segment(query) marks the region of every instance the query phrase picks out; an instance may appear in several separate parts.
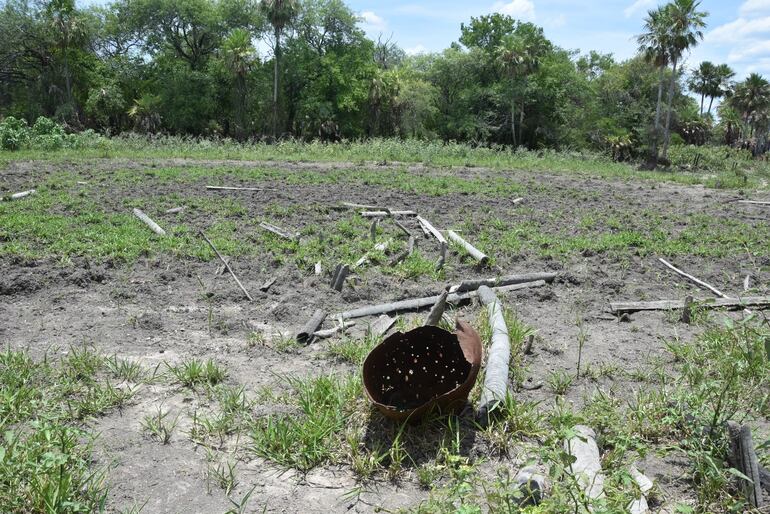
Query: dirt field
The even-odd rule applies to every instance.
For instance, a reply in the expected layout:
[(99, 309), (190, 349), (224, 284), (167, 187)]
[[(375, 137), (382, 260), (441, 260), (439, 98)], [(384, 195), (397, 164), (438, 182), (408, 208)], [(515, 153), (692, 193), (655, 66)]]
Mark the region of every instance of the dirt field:
[[(0, 189), (14, 192), (36, 187), (74, 198), (71, 204), (54, 201), (40, 208), (50, 216), (78, 216), (77, 199), (85, 199), (104, 216), (120, 215), (138, 231), (147, 230), (130, 216), (130, 207), (140, 207), (183, 244), (166, 246), (150, 233), (145, 251), (126, 259), (63, 247), (59, 238), (7, 225), (1, 235), (0, 341), (14, 349), (28, 349), (35, 358), (56, 358), (84, 345), (140, 363), (144, 369), (160, 373), (191, 358), (212, 359), (228, 372), (225, 384), (244, 387), (256, 418), (279, 413), (287, 406), (270, 399), (288, 389), (286, 379), (334, 374), (354, 376), (359, 367), (329, 351), (343, 336), (298, 347), (289, 341), (317, 307), (332, 313), (360, 306), (434, 294), (464, 279), (540, 271), (558, 272), (557, 280), (543, 288), (506, 293), (502, 299), (537, 336), (533, 354), (525, 357), (528, 384), (545, 383), (541, 389), (515, 391), (516, 399), (537, 402), (545, 412), (556, 405), (558, 396), (550, 385), (557, 373), (575, 374), (579, 340), (584, 337), (583, 364), (593, 371), (572, 382), (562, 398), (578, 408), (598, 389), (622, 400), (649, 386), (642, 376), (654, 367), (673, 372), (674, 362), (665, 342), (692, 339), (699, 329), (662, 312), (637, 313), (624, 323), (608, 312), (608, 301), (672, 299), (710, 296), (664, 268), (656, 259), (662, 256), (729, 294), (743, 294), (744, 278), (750, 274), (752, 296), (769, 293), (768, 209), (735, 203), (742, 193), (648, 182), (599, 180), (579, 175), (414, 167), (299, 163), (94, 160), (81, 163), (17, 162), (0, 171)], [(191, 436), (195, 413), (216, 410), (212, 396), (164, 378), (143, 383), (126, 404), (86, 423), (98, 435), (94, 466), (108, 466), (108, 510), (116, 512), (144, 505), (142, 513), (225, 512), (234, 505), (212, 475), (212, 462), (235, 462), (235, 485), (228, 496), (237, 501), (253, 489), (247, 512), (365, 512), (416, 507), (431, 494), (417, 479), (418, 455), (394, 478), (381, 471), (363, 482), (347, 463), (322, 464), (305, 473), (270, 462), (252, 452), (248, 431), (201, 443)], [(353, 210), (336, 209), (342, 201), (416, 210), (440, 229), (456, 228), (494, 258), (490, 269), (478, 269), (470, 258), (451, 249), (444, 272), (431, 271), (439, 246), (406, 217), (404, 223), (417, 238), (422, 261), (396, 271), (386, 269), (394, 252), (360, 270), (339, 294), (328, 286), (333, 265), (369, 245), (369, 224)], [(680, 453), (648, 453), (638, 466), (660, 486), (659, 504), (692, 500), (686, 460)], [(468, 430), (463, 452), (492, 473), (497, 466), (520, 467), (537, 439), (514, 440), (506, 456), (490, 452), (490, 442)], [(248, 302), (227, 274), (216, 274), (220, 264), (195, 236), (196, 229), (212, 230), (254, 302)], [(257, 227), (263, 219), (298, 232), (316, 249), (298, 257), (299, 249), (276, 242)], [(161, 406), (179, 421), (167, 445), (149, 436), (141, 423)], [(478, 327), (484, 309), (469, 302), (451, 313)], [(391, 222), (381, 222), (378, 241), (405, 239)], [(260, 187), (262, 191), (207, 191), (207, 184)], [(426, 313), (401, 313), (401, 328), (417, 325)], [(368, 429), (388, 432), (387, 422), (372, 412)], [(367, 318), (349, 332), (349, 339), (364, 339)], [(421, 427), (405, 428), (409, 441), (421, 438)], [(258, 289), (269, 277), (278, 278), (266, 294)], [(321, 277), (312, 272), (315, 260), (324, 262)], [(165, 215), (166, 208), (186, 206), (181, 214)], [(10, 247), (27, 234), (24, 251)], [(333, 245), (354, 240), (342, 254)], [(422, 439), (420, 450), (439, 443)], [(163, 170), (174, 169), (173, 180)]]

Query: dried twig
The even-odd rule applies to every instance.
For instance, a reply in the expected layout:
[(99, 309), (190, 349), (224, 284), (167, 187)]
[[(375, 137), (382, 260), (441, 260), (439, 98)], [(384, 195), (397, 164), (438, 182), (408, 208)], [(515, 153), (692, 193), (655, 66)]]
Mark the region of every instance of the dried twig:
[(198, 233), (208, 244), (226, 268), (239, 287), (248, 299), (249, 301), (253, 301), (251, 296), (240, 281), (231, 268), (229, 264), (223, 257), (202, 230)]

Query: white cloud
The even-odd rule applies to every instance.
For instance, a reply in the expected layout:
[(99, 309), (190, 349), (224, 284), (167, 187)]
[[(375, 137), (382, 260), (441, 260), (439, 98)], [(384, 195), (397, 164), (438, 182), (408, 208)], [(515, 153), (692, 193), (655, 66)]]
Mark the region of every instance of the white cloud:
[(416, 55), (428, 53), (429, 51), (424, 45), (420, 44), (417, 45), (413, 47), (407, 48), (404, 50), (406, 54), (411, 56)]
[(565, 14), (561, 14), (555, 17), (549, 18), (544, 21), (544, 25), (548, 28), (553, 29), (557, 29), (565, 26), (567, 22), (567, 18)]
[(763, 57), (770, 57), (770, 41), (764, 40), (766, 41), (759, 41), (753, 42), (732, 51), (728, 56), (728, 60), (738, 62), (744, 61), (750, 58)]
[(770, 0), (748, 0), (742, 4), (740, 8), (740, 16), (746, 16), (753, 13), (766, 12), (770, 12)]
[(530, 21), (534, 21), (535, 17), (535, 8), (534, 3), (530, 0), (512, 0), (508, 2), (497, 1), (492, 7), (493, 12), (496, 12), (510, 16), (514, 18)]
[(733, 21), (717, 27), (706, 35), (707, 42), (716, 42), (733, 43), (751, 38), (756, 35), (770, 32), (770, 16), (751, 19), (741, 17)]
[(656, 0), (636, 0), (635, 2), (624, 9), (624, 14), (627, 19), (631, 17), (638, 12), (646, 9), (656, 5)]
[(385, 19), (371, 11), (364, 11), (359, 14), (360, 22), (365, 32), (370, 35), (377, 35), (387, 30), (387, 23)]

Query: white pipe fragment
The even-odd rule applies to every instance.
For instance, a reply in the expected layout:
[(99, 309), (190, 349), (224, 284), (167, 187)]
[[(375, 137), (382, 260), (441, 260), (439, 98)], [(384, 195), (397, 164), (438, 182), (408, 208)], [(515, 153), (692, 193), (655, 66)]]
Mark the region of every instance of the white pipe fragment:
[(601, 472), (600, 453), (595, 439), (597, 434), (590, 428), (582, 425), (575, 425), (574, 430), (577, 434), (564, 442), (564, 449), (576, 459), (570, 466), (570, 470), (587, 497), (591, 501), (601, 498), (604, 494), (603, 488), (604, 476)]
[(134, 208), (133, 213), (136, 217), (146, 224), (152, 231), (161, 236), (165, 236), (166, 234), (165, 230), (163, 229), (143, 212), (139, 208)]
[(647, 496), (653, 487), (653, 482), (636, 468), (636, 466), (630, 466), (629, 473), (640, 488), (641, 496), (630, 504), (628, 508), (630, 514), (648, 514), (650, 511), (647, 500)]
[(17, 200), (34, 194), (36, 192), (35, 188), (30, 190), (24, 191), (12, 194), (9, 196), (9, 200)]
[(486, 286), (481, 286), (478, 290), (478, 297), (487, 308), (489, 323), (492, 332), (483, 387), (481, 394), (477, 416), (477, 422), (485, 427), (489, 421), (489, 416), (499, 403), (504, 401), (508, 391), (508, 378), (510, 359), (510, 342), (508, 330), (503, 313), (502, 304), (494, 292)]
[(454, 231), (448, 229), (447, 234), (448, 238), (461, 246), (475, 259), (482, 265), (488, 264), (489, 257), (471, 244), (465, 240), (458, 234)]

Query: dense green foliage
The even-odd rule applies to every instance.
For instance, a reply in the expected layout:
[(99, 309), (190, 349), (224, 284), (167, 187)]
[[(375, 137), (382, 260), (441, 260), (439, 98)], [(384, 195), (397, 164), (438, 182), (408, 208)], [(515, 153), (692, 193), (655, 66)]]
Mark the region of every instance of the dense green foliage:
[[(129, 131), (245, 139), (283, 137), (330, 140), (372, 137), (401, 137), (542, 148), (594, 149), (621, 161), (643, 156), (660, 141), (666, 158), (668, 144), (721, 142), (759, 152), (765, 151), (770, 107), (770, 87), (758, 74), (737, 85), (730, 82), (734, 73), (726, 66), (703, 62), (690, 76), (678, 65), (700, 38), (706, 17), (695, 0), (676, 0), (650, 13), (642, 30), (639, 56), (618, 63), (610, 54), (582, 54), (555, 46), (539, 27), (499, 14), (485, 15), (461, 25), (458, 41), (442, 52), (409, 57), (393, 43), (369, 40), (358, 26), (359, 18), (340, 0), (116, 0), (108, 5), (78, 9), (73, 0), (2, 0), (0, 10), (0, 119), (4, 118), (1, 147), (14, 150), (28, 145), (20, 119), (32, 125), (41, 115), (62, 123), (68, 133), (89, 128), (108, 135)], [(727, 99), (713, 111), (714, 99)], [(686, 94), (686, 88), (699, 97), (700, 102)], [(718, 110), (720, 122), (716, 126), (713, 116)]]

